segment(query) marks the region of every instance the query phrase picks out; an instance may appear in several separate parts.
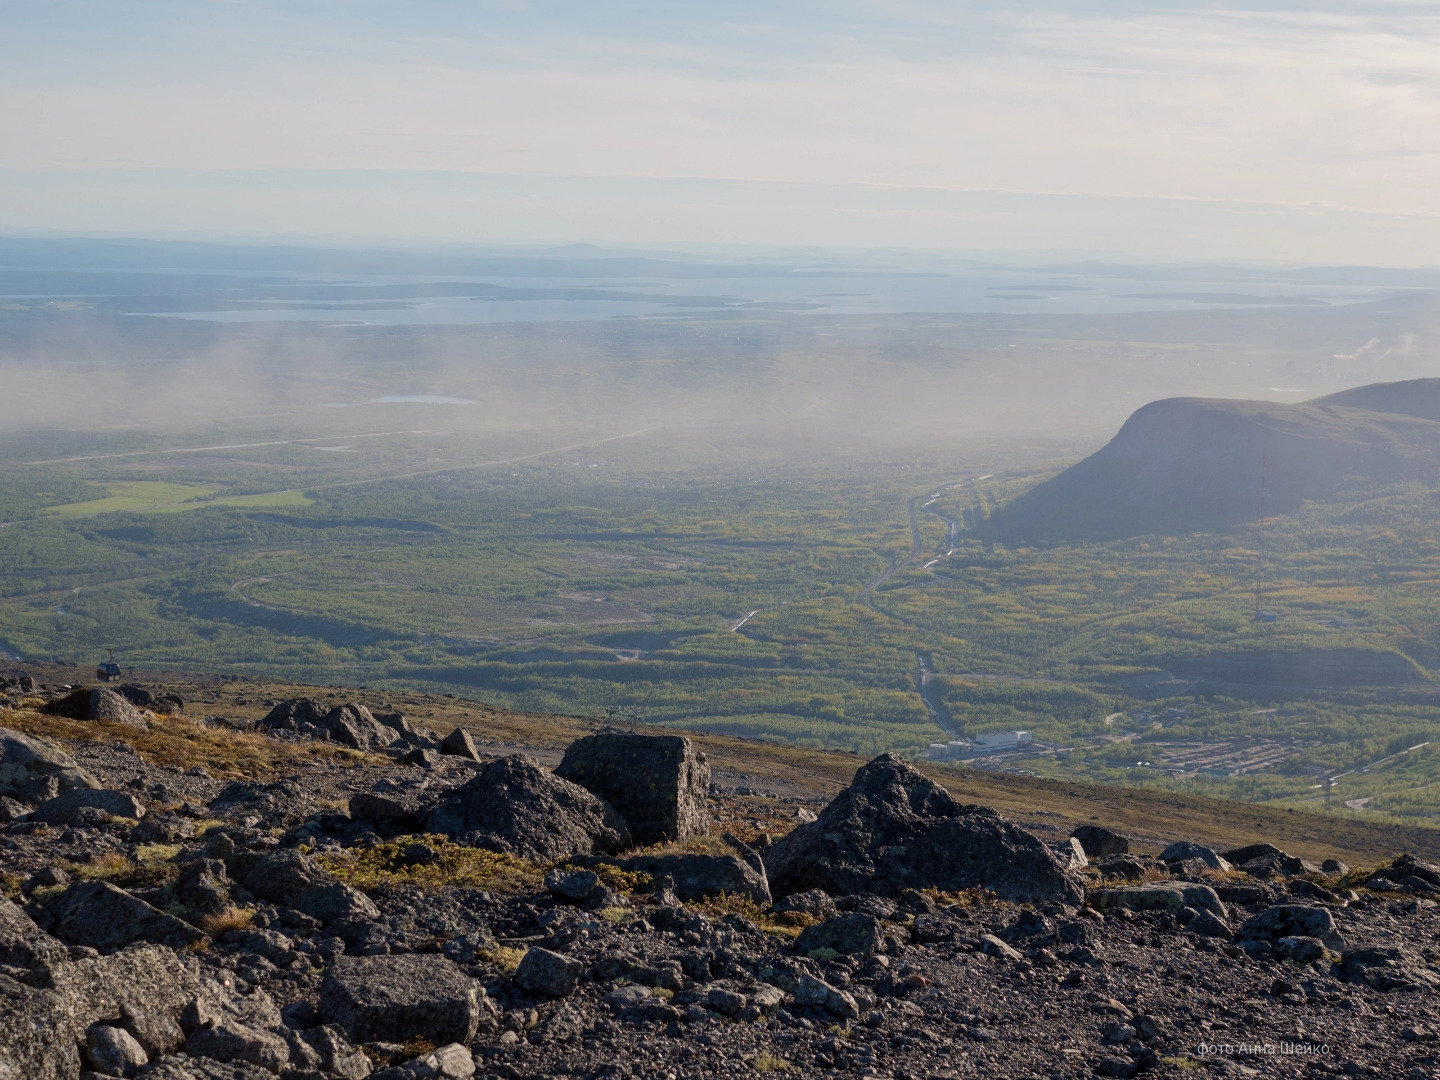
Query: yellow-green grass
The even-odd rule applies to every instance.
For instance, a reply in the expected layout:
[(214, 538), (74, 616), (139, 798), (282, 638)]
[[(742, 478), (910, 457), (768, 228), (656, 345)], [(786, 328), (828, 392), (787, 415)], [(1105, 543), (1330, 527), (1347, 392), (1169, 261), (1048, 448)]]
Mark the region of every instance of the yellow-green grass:
[(140, 511), (177, 503), (186, 503), (212, 495), (220, 489), (213, 486), (179, 484), (154, 481), (126, 481), (103, 484), (108, 496), (99, 499), (48, 507), (43, 513), (63, 517), (79, 517), (126, 511)]

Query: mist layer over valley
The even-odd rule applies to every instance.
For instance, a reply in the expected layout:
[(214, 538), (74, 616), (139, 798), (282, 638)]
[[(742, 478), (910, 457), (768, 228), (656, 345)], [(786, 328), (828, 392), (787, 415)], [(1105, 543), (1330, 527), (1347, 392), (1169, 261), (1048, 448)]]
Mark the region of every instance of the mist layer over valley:
[[(29, 242), (8, 246), (0, 323), (0, 650), (26, 661), (90, 662), (110, 646), (129, 669), (227, 671), (328, 683), (436, 690), (530, 710), (597, 715), (610, 705), (640, 712), (649, 723), (872, 753), (893, 748), (916, 756), (993, 731), (1027, 730), (1034, 744), (963, 759), (984, 767), (1193, 789), (1300, 806), (1321, 799), (1316, 779), (1407, 753), (1346, 783), (1367, 814), (1429, 821), (1432, 750), (1440, 668), (1439, 552), (1431, 528), (1440, 454), (1416, 392), (1348, 389), (1436, 375), (1437, 303), (1426, 273), (1077, 265), (995, 265), (894, 256), (728, 258), (587, 250), (423, 254)], [(1203, 499), (1164, 472), (1184, 465), (1203, 480)], [(1216, 415), (1281, 438), (1245, 442)]]

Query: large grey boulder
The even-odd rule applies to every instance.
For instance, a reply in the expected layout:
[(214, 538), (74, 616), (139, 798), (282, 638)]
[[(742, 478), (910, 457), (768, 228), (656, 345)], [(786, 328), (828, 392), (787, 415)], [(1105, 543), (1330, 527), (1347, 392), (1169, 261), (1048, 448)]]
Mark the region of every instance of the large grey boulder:
[(322, 721), (322, 726), (331, 740), (354, 749), (365, 751), (380, 750), (401, 739), (400, 732), (379, 722), (366, 707), (357, 703), (348, 703), (331, 710)]
[(542, 948), (532, 947), (525, 954), (514, 973), (515, 984), (527, 992), (554, 997), (569, 996), (576, 988), (579, 976), (584, 968), (580, 962), (571, 958)]
[(1352, 983), (1367, 985), (1378, 991), (1409, 990), (1440, 986), (1440, 975), (1427, 968), (1423, 961), (1401, 948), (1390, 946), (1346, 950), (1342, 956), (1339, 973), (1342, 978)]
[(1308, 937), (1318, 939), (1328, 948), (1338, 950), (1344, 948), (1345, 942), (1338, 932), (1331, 912), (1323, 907), (1303, 905), (1277, 905), (1266, 909), (1249, 919), (1238, 928), (1235, 942), (1250, 952), (1263, 951), (1282, 938), (1295, 937)]
[(114, 818), (140, 819), (145, 813), (145, 807), (129, 793), (108, 789), (76, 788), (61, 794), (40, 804), (30, 815), (31, 820), (51, 824), (71, 824), (81, 817), (84, 810), (91, 809)]
[(260, 731), (284, 730), (337, 742), (355, 749), (366, 751), (382, 749), (401, 739), (401, 732), (378, 721), (367, 707), (353, 702), (327, 709), (313, 699), (301, 697), (286, 700), (276, 705), (255, 726)]
[(803, 954), (807, 954), (815, 950), (826, 949), (845, 955), (870, 955), (880, 950), (884, 944), (882, 929), (879, 922), (874, 916), (858, 912), (852, 912), (804, 929), (795, 943), (797, 950)]
[(1224, 872), (1231, 870), (1231, 864), (1211, 848), (1190, 841), (1177, 841), (1167, 846), (1158, 857), (1165, 863), (1181, 863), (1198, 860), (1208, 868)]
[(1072, 839), (1078, 840), (1087, 858), (1096, 859), (1108, 856), (1126, 854), (1129, 850), (1128, 839), (1098, 825), (1081, 825), (1071, 832)]
[(421, 1036), (438, 1045), (454, 1042), (467, 1043), (473, 1038), (482, 1015), (484, 989), (449, 960), (435, 954), (412, 954), (395, 956), (336, 957), (321, 987), (320, 1010), (323, 1019), (344, 1029), (354, 1043), (384, 1041), (404, 1043)]
[(90, 689), (82, 688), (73, 691), (64, 697), (48, 703), (45, 707), (45, 712), (79, 720), (111, 722), (146, 730), (148, 725), (142, 713), (123, 696), (111, 689), (102, 687)]
[(770, 889), (777, 897), (818, 887), (835, 896), (866, 892), (895, 895), (908, 888), (953, 890), (981, 887), (1015, 903), (1057, 900), (1078, 904), (1084, 896), (1079, 876), (1065, 869), (1043, 841), (1003, 819), (991, 808), (963, 805), (897, 755), (883, 754), (858, 770), (850, 786), (839, 793), (813, 822), (801, 825), (764, 851)]
[(309, 856), (297, 850), (288, 850), (263, 855), (249, 870), (244, 879), (244, 888), (258, 898), (281, 905), (292, 906), (294, 900), (312, 887), (332, 884), (335, 879)]
[(223, 1063), (207, 1058), (194, 1058), (183, 1055), (173, 1055), (154, 1061), (137, 1075), (143, 1080), (276, 1080), (273, 1073), (259, 1066), (240, 1062), (229, 1062)]
[(380, 918), (380, 910), (366, 895), (351, 886), (337, 882), (313, 885), (295, 897), (290, 906), (320, 921), (324, 927), (333, 923), (355, 921), (368, 921)]
[(53, 921), (53, 935), (69, 944), (93, 947), (102, 953), (111, 953), (137, 942), (151, 943), (177, 949), (194, 946), (207, 939), (204, 933), (175, 917), (152, 907), (129, 893), (103, 880), (75, 882), (49, 904), (47, 912)]
[(0, 974), (0, 1076), (8, 1080), (74, 1080), (82, 1067), (72, 1019), (55, 993), (25, 985)]
[(106, 1024), (98, 1023), (90, 1026), (86, 1033), (86, 1057), (94, 1070), (104, 1075), (129, 1078), (141, 1067), (148, 1064), (149, 1058), (141, 1045), (125, 1029)]
[(380, 835), (387, 838), (415, 833), (419, 831), (428, 806), (419, 795), (409, 792), (361, 792), (352, 796), (349, 803), (349, 812), (353, 821), (370, 823)]
[(296, 697), (280, 702), (255, 724), (256, 730), (266, 732), (273, 730), (283, 730), (307, 733), (322, 722), (329, 710), (308, 697)]
[(64, 945), (38, 927), (23, 910), (0, 893), (0, 965), (13, 968), (31, 968), (68, 960), (68, 951)]
[(457, 727), (442, 741), (440, 749), (441, 754), (461, 757), (474, 761), (479, 761), (479, 756), (472, 737), (469, 733), (462, 728)]
[(570, 855), (620, 851), (632, 843), (628, 824), (609, 804), (577, 785), (553, 775), (528, 756), (513, 755), (483, 765), (472, 780), (453, 790), (426, 818), (426, 829), (466, 844), (537, 861), (551, 862)]
[(60, 746), (52, 741), (0, 727), (0, 795), (11, 797), (30, 803), (38, 802), (64, 792), (81, 788), (95, 789), (100, 787), (99, 783), (75, 762), (74, 758)]
[(692, 901), (722, 895), (745, 897), (761, 905), (770, 904), (772, 897), (765, 874), (738, 855), (675, 854), (659, 856), (637, 856), (623, 860), (620, 865), (626, 870), (648, 874), (653, 878), (669, 875), (674, 878), (674, 891), (682, 901)]
[(151, 1059), (178, 1049), (185, 1037), (178, 1021), (183, 1010), (201, 987), (196, 975), (172, 950), (156, 946), (139, 946), (111, 955), (48, 965), (39, 981), (45, 989), (52, 990), (80, 1038), (87, 1027), (97, 1021), (122, 1026), (143, 1048)]
[(581, 738), (569, 746), (555, 774), (581, 786), (610, 803), (629, 823), (634, 841), (640, 845), (682, 840), (709, 832), (710, 821), (706, 803), (711, 771), (704, 754), (696, 751), (689, 738), (608, 731)]
[(1178, 911), (1186, 907), (1211, 912), (1223, 920), (1227, 913), (1216, 892), (1210, 886), (1177, 882), (1156, 882), (1131, 886), (1089, 890), (1086, 899), (1087, 904), (1097, 910), (1121, 908), (1137, 911)]

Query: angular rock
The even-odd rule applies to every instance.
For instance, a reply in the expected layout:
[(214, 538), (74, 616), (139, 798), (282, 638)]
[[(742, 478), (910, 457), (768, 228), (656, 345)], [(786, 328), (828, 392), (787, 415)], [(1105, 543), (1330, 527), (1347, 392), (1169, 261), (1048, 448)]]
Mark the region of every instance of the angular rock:
[(308, 727), (314, 727), (323, 720), (328, 710), (310, 698), (298, 697), (280, 702), (256, 723), (256, 730), (265, 731), (278, 729), (296, 731), (303, 731)]
[(225, 1018), (212, 1025), (199, 1028), (188, 1037), (185, 1044), (186, 1053), (193, 1057), (207, 1057), (222, 1062), (242, 1062), (255, 1065), (277, 1074), (290, 1058), (289, 1047), (283, 1038), (268, 1031)]
[(858, 1005), (852, 995), (810, 975), (803, 975), (797, 983), (795, 991), (795, 1003), (801, 1006), (818, 1006), (835, 1016), (845, 1019), (857, 1019), (859, 1015)]
[(148, 726), (141, 712), (122, 695), (108, 688), (81, 689), (73, 691), (63, 698), (48, 703), (45, 707), (45, 712), (78, 720), (111, 722), (146, 730)]
[(365, 706), (355, 703), (348, 703), (336, 707), (327, 713), (319, 726), (328, 732), (331, 740), (360, 751), (376, 751), (391, 745), (400, 739), (399, 731), (379, 723)]
[(139, 1074), (143, 1080), (274, 1080), (274, 1074), (260, 1067), (242, 1062), (221, 1063), (207, 1058), (190, 1058), (184, 1055), (174, 1055), (154, 1062)]
[(1087, 857), (1094, 859), (1126, 854), (1129, 850), (1128, 840), (1120, 835), (1097, 825), (1082, 825), (1073, 830), (1071, 837), (1079, 841)]
[(674, 879), (674, 890), (681, 900), (690, 901), (722, 895), (741, 896), (760, 904), (770, 904), (771, 896), (765, 875), (739, 855), (678, 854), (658, 856), (638, 856), (623, 860), (620, 865), (626, 870), (645, 873), (657, 878), (666, 874)]
[(1233, 936), (1233, 931), (1227, 922), (1209, 910), (1202, 910), (1186, 924), (1185, 929), (1189, 932), (1204, 937), (1228, 940)]
[(4, 975), (0, 975), (0, 1076), (10, 1080), (74, 1080), (81, 1068), (73, 1017), (55, 993), (22, 984)]
[(1144, 863), (1133, 857), (1125, 855), (1105, 857), (1099, 861), (1096, 867), (1103, 878), (1118, 878), (1130, 880), (1142, 879), (1147, 869)]
[(63, 944), (39, 928), (23, 910), (0, 893), (0, 965), (15, 968), (31, 968), (68, 960), (68, 951)]
[(1283, 937), (1312, 937), (1322, 941), (1328, 949), (1344, 949), (1344, 942), (1338, 933), (1331, 912), (1326, 908), (1301, 905), (1278, 905), (1266, 909), (1243, 923), (1237, 931), (1237, 943), (1251, 952), (1256, 943), (1272, 943)]
[(1013, 962), (1023, 960), (1023, 955), (1007, 943), (996, 936), (991, 934), (981, 934), (980, 939), (980, 952)]
[(132, 830), (129, 837), (131, 843), (140, 844), (157, 843), (168, 844), (194, 839), (196, 832), (195, 824), (190, 820), (177, 814), (166, 812), (148, 813)]
[(268, 854), (259, 859), (244, 877), (244, 888), (256, 897), (274, 903), (289, 906), (303, 893), (313, 887), (331, 884), (335, 879), (309, 856), (294, 850)]
[(869, 891), (893, 896), (907, 888), (935, 887), (946, 891), (977, 887), (988, 889), (1004, 899), (1021, 902), (1052, 900), (1079, 903), (1084, 890), (1077, 876), (1065, 869), (1042, 841), (983, 807), (962, 805), (897, 755), (886, 753), (859, 769), (851, 785), (838, 794), (813, 823), (803, 824), (765, 850), (764, 859), (772, 890), (778, 897), (818, 887), (835, 896)]
[(1339, 973), (1342, 978), (1353, 983), (1363, 983), (1378, 991), (1407, 990), (1440, 985), (1440, 976), (1428, 969), (1405, 951), (1397, 947), (1373, 947), (1346, 951), (1342, 955)]
[(1291, 856), (1272, 844), (1266, 843), (1257, 843), (1223, 852), (1222, 857), (1239, 869), (1251, 876), (1258, 878), (1290, 877), (1298, 874), (1319, 873), (1319, 868), (1297, 857)]
[(402, 763), (416, 766), (427, 770), (435, 768), (439, 763), (439, 755), (435, 750), (424, 747), (414, 747), (406, 752), (400, 759)]
[(389, 838), (396, 836), (414, 834), (420, 830), (422, 820), (429, 807), (417, 794), (397, 792), (363, 792), (350, 797), (349, 812), (352, 820), (371, 823), (382, 837)]
[(1178, 910), (1187, 907), (1198, 910), (1208, 910), (1223, 920), (1226, 913), (1223, 905), (1211, 886), (1174, 882), (1156, 882), (1127, 887), (1092, 890), (1087, 894), (1086, 903), (1097, 911), (1120, 907), (1137, 911)]
[(527, 992), (556, 997), (567, 996), (575, 991), (583, 965), (576, 960), (542, 948), (532, 947), (524, 955), (514, 974), (515, 983)]
[(1160, 854), (1161, 861), (1169, 864), (1199, 859), (1207, 868), (1223, 871), (1231, 870), (1231, 864), (1212, 849), (1192, 842), (1178, 841), (1167, 846)]
[(635, 844), (648, 844), (684, 840), (708, 833), (710, 824), (706, 801), (710, 780), (710, 769), (704, 754), (696, 751), (689, 738), (605, 731), (575, 741), (567, 749), (556, 775), (582, 786), (615, 807), (629, 824)]
[(94, 1070), (108, 1076), (129, 1078), (134, 1076), (137, 1070), (149, 1062), (149, 1058), (142, 1046), (125, 1029), (103, 1024), (93, 1024), (86, 1031), (86, 1058)]
[(75, 822), (80, 811), (86, 808), (92, 808), (112, 817), (138, 819), (144, 816), (145, 808), (131, 795), (124, 792), (106, 789), (77, 788), (63, 793), (40, 804), (31, 814), (31, 820), (54, 824), (70, 824)]
[(560, 869), (550, 870), (545, 876), (544, 885), (552, 895), (573, 903), (582, 903), (599, 885), (599, 878), (593, 871), (585, 870), (568, 871)]
[(33, 803), (73, 789), (95, 789), (100, 787), (99, 783), (75, 762), (74, 758), (55, 742), (0, 727), (0, 794)]
[(321, 987), (320, 1012), (325, 1021), (345, 1030), (353, 1042), (387, 1041), (403, 1043), (420, 1036), (436, 1044), (471, 1041), (481, 1018), (484, 989), (446, 958), (431, 954), (411, 954), (398, 956), (336, 957)]
[(48, 965), (44, 985), (55, 992), (64, 1003), (78, 1032), (93, 1022), (119, 1023), (138, 1041), (152, 1059), (177, 1049), (185, 1038), (178, 1021), (182, 1011), (200, 989), (196, 977), (171, 949), (158, 946), (132, 947), (116, 954)]
[(70, 944), (89, 946), (103, 953), (115, 952), (133, 943), (146, 942), (180, 950), (207, 940), (202, 932), (177, 918), (156, 909), (105, 880), (76, 882), (50, 903), (47, 910), (54, 922), (53, 935)]
[(228, 902), (231, 882), (227, 875), (224, 862), (217, 859), (200, 858), (186, 865), (172, 887), (175, 896), (187, 906), (203, 911), (217, 910)]
[(426, 831), (441, 833), (466, 844), (537, 861), (554, 861), (571, 855), (619, 851), (631, 844), (629, 827), (614, 808), (581, 787), (552, 775), (530, 757), (516, 755), (495, 760), (481, 767), (474, 778), (452, 792), (426, 817)]
[(379, 918), (380, 911), (369, 897), (351, 886), (336, 882), (312, 886), (294, 898), (292, 905), (295, 909), (320, 921), (323, 926), (330, 926), (333, 922), (368, 921)]
[(829, 949), (844, 955), (869, 955), (878, 951), (883, 944), (883, 937), (879, 921), (872, 916), (858, 912), (853, 912), (804, 929), (796, 941), (795, 946), (798, 951), (807, 955), (813, 951), (821, 949)]
[(806, 914), (818, 920), (827, 920), (837, 918), (839, 913), (834, 901), (827, 893), (819, 889), (814, 889), (803, 892), (793, 893), (775, 903), (774, 910), (779, 913), (796, 912)]
[(457, 727), (442, 741), (440, 749), (441, 754), (460, 757), (475, 761), (479, 761), (479, 755), (471, 735), (462, 728)]
[(361, 1080), (370, 1075), (372, 1068), (369, 1058), (359, 1049), (352, 1045), (341, 1028), (334, 1025), (322, 1025), (302, 1033), (300, 1037), (316, 1054), (320, 1061), (319, 1067), (346, 1080)]

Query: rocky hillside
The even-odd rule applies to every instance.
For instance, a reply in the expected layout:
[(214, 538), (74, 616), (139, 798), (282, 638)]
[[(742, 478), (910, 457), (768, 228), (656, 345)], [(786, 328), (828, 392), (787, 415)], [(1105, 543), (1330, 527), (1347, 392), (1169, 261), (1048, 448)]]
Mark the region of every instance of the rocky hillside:
[[(172, 687), (75, 688), (9, 680), (0, 730), (0, 1078), (140, 1077), (168, 1080), (415, 1080), (445, 1077), (706, 1077), (770, 1072), (883, 1077), (1157, 1075), (1435, 1075), (1440, 866), (1406, 854), (1359, 868), (1289, 853), (1263, 834), (1225, 849), (1183, 839), (1151, 852), (1149, 836), (1113, 821), (1063, 831), (1027, 828), (986, 806), (964, 802), (893, 754), (859, 765), (828, 801), (771, 790), (766, 818), (736, 812), (753, 787), (725, 782), (710, 754), (691, 738), (598, 729), (573, 740), (552, 764), (372, 703), (294, 697), (266, 702), (253, 720), (194, 715), (195, 701)], [(156, 764), (159, 750), (207, 756), (211, 765)]]
[(1151, 534), (1171, 535), (1232, 528), (1253, 522), (1259, 517), (1262, 465), (1265, 472), (1267, 514), (1289, 513), (1305, 501), (1331, 498), (1347, 483), (1440, 482), (1440, 378), (1400, 383), (1376, 384), (1297, 404), (1255, 401), (1178, 398), (1153, 402), (1136, 411), (1104, 448), (1005, 506), (988, 523), (992, 535), (1009, 543), (1079, 542)]

